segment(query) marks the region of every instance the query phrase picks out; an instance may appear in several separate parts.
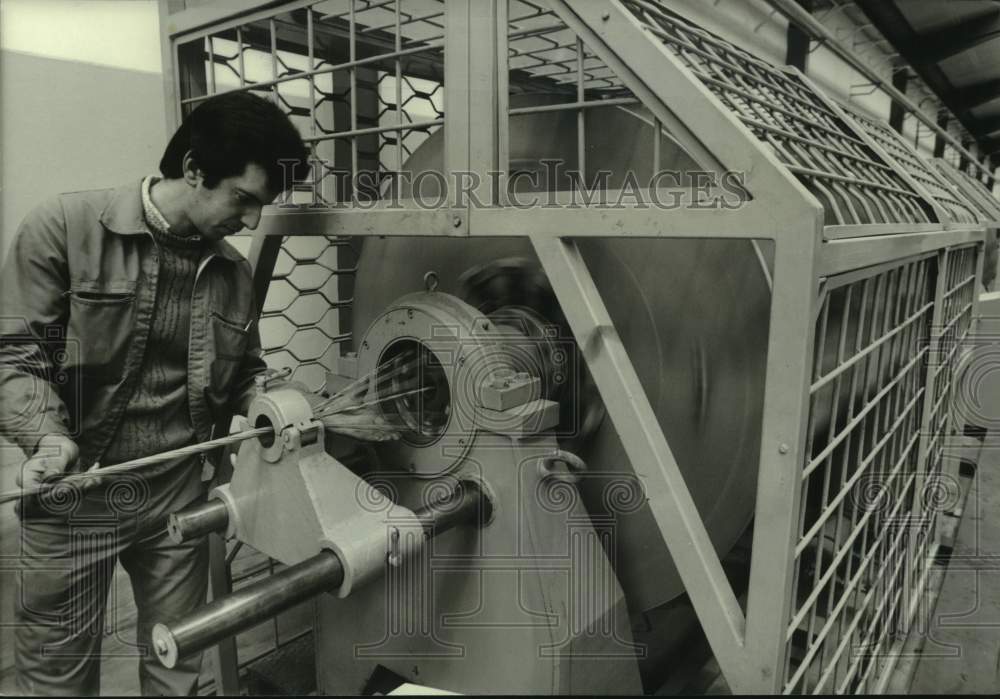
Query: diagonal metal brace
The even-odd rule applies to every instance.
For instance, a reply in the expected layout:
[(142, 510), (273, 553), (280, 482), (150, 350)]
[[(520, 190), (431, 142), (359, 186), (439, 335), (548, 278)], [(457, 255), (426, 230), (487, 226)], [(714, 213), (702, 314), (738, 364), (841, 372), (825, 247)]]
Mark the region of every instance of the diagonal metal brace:
[[(575, 242), (549, 236), (531, 236), (531, 242), (564, 312), (629, 459), (644, 486), (659, 531), (671, 554), (725, 677), (736, 679), (743, 661), (744, 616), (675, 459), (609, 313)], [(740, 687), (732, 686), (734, 692), (742, 691)]]

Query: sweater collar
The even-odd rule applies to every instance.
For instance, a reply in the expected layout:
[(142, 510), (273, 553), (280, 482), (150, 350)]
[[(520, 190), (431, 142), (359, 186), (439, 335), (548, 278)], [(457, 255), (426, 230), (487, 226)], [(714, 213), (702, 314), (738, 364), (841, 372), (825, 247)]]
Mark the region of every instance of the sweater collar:
[[(144, 215), (142, 197), (142, 179), (122, 186), (113, 191), (111, 199), (100, 215), (100, 221), (105, 228), (114, 233), (121, 235), (152, 234)], [(223, 240), (207, 241), (207, 246), (214, 253), (228, 260), (237, 261), (244, 259), (237, 250)]]

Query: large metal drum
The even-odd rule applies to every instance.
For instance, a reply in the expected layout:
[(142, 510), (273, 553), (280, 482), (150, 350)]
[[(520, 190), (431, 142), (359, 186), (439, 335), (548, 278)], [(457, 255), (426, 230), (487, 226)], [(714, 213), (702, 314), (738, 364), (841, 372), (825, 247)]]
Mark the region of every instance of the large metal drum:
[[(748, 241), (627, 239), (617, 232), (614, 239), (582, 239), (579, 244), (716, 547), (722, 555), (731, 549), (751, 520), (756, 490), (770, 292), (759, 251)], [(400, 295), (422, 289), (425, 272), (437, 272), (440, 291), (456, 294), (477, 306), (528, 306), (555, 323), (560, 321), (529, 243), (522, 239), (394, 238), (366, 240), (359, 263), (355, 292), (354, 333), (361, 338), (374, 319)], [(683, 587), (649, 509), (642, 501), (616, 505), (615, 480), (637, 482), (610, 418), (602, 417), (598, 398), (584, 387), (570, 395), (581, 404), (577, 415), (597, 416), (598, 424), (578, 425), (586, 434), (563, 440), (587, 463), (590, 475), (580, 483), (590, 515), (613, 515), (614, 542), (609, 551), (632, 613), (650, 609), (681, 595)], [(640, 183), (649, 181), (653, 160), (653, 121), (639, 111), (615, 107), (591, 109), (586, 114), (587, 171), (610, 170), (609, 188), (620, 187), (630, 169)], [(576, 115), (567, 111), (516, 115), (510, 121), (511, 169), (539, 170), (542, 159), (561, 159), (569, 170), (576, 168)], [(443, 169), (443, 139), (440, 131), (422, 144), (405, 165), (412, 172)], [(661, 136), (661, 162), (665, 169), (690, 170), (696, 165), (665, 134)], [(672, 211), (661, 212), (667, 221)]]

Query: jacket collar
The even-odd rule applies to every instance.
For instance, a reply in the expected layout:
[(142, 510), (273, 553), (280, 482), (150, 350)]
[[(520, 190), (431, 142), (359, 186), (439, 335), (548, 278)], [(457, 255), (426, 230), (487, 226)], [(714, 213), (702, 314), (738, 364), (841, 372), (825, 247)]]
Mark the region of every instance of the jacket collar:
[[(110, 231), (119, 235), (152, 234), (144, 218), (141, 196), (141, 179), (122, 186), (114, 190), (109, 202), (102, 212), (100, 218), (101, 224)], [(237, 261), (243, 259), (239, 252), (225, 241), (209, 241), (208, 246), (215, 254), (228, 260)]]

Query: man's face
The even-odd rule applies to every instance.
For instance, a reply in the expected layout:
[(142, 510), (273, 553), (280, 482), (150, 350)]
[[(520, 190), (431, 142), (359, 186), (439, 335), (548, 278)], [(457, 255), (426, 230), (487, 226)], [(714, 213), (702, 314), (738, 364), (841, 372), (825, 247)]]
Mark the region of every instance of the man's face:
[(205, 239), (217, 240), (246, 228), (253, 230), (259, 224), (262, 207), (272, 201), (278, 194), (269, 189), (266, 173), (258, 164), (249, 163), (240, 175), (223, 178), (212, 188), (206, 188), (200, 175), (196, 182), (188, 212), (188, 219)]

